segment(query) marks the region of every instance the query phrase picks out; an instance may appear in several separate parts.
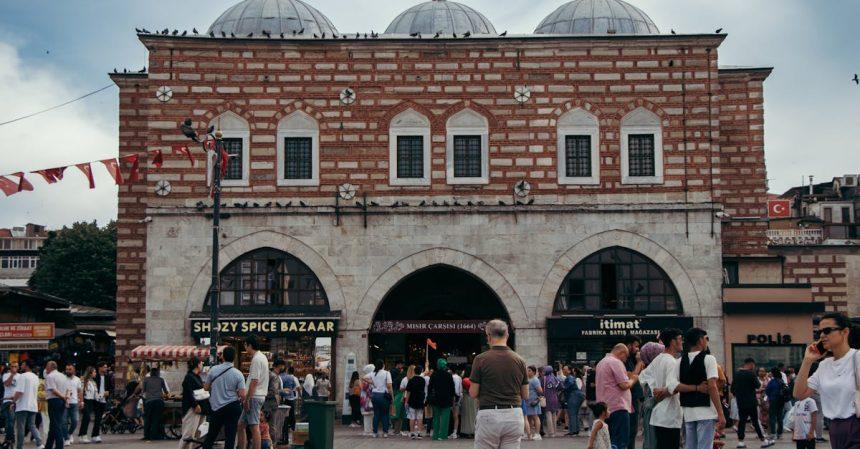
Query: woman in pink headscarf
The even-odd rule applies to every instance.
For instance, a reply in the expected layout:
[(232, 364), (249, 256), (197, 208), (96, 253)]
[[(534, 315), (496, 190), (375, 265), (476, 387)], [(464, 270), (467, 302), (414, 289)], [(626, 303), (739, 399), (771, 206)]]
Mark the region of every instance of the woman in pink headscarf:
[(561, 407), (559, 395), (563, 388), (561, 383), (555, 374), (554, 368), (550, 366), (543, 367), (543, 375), (540, 379), (546, 401), (546, 406), (543, 410), (544, 414), (544, 422), (543, 424), (546, 436), (553, 439), (556, 435), (556, 423)]
[[(654, 427), (649, 424), (651, 419), (651, 414), (656, 402), (654, 398), (649, 383), (649, 372), (643, 371), (643, 375), (639, 378), (643, 388), (645, 401), (641, 409), (643, 428), (643, 449), (656, 449), (656, 437)], [(641, 360), (646, 367), (659, 355), (665, 351), (665, 345), (654, 342), (649, 342), (641, 347), (639, 354)]]

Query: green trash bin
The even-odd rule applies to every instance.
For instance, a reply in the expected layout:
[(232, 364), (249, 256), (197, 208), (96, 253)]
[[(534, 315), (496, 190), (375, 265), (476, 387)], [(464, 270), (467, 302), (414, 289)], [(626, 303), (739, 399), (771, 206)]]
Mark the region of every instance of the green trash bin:
[(335, 413), (338, 402), (334, 401), (316, 401), (310, 400), (304, 402), (304, 406), (307, 413), (309, 428), (309, 438), (304, 448), (315, 449), (333, 449), (334, 443), (334, 435)]

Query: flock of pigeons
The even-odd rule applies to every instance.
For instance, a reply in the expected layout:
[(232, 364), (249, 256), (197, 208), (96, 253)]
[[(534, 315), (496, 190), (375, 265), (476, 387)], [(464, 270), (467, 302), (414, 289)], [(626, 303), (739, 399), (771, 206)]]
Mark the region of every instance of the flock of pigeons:
[[(135, 28), (136, 34), (168, 35), (184, 37), (190, 35), (187, 30), (181, 32), (176, 29), (171, 31), (167, 28), (159, 31), (152, 32), (144, 28)], [(228, 33), (224, 31), (217, 32), (211, 31), (207, 35), (212, 38), (254, 38), (255, 34), (252, 32), (243, 36), (239, 36), (232, 32)], [(314, 39), (348, 39), (352, 35), (332, 33), (330, 36), (324, 32), (320, 34), (312, 33)], [(374, 39), (379, 38), (380, 34), (373, 31), (369, 33), (355, 33), (354, 39)], [(269, 39), (276, 38), (285, 39), (289, 37), (287, 33), (274, 34), (263, 29), (262, 36)], [(305, 28), (291, 31), (292, 37), (305, 36)], [(452, 33), (452, 38), (468, 38), (473, 34), (469, 31), (459, 35), (456, 33)], [(191, 32), (191, 36), (201, 36), (197, 29), (193, 28)], [(409, 35), (414, 38), (422, 38), (421, 33), (413, 33)], [(439, 38), (443, 37), (442, 31), (435, 33), (434, 38)], [(505, 31), (497, 36), (503, 37), (507, 36), (507, 31)]]
[[(270, 201), (263, 204), (246, 201), (241, 203), (237, 201), (231, 205), (227, 203), (222, 203), (220, 207), (233, 207), (238, 209), (255, 208), (286, 208), (297, 207), (302, 208), (323, 206), (327, 205), (311, 205), (300, 200), (294, 207), (292, 200), (284, 203)], [(423, 200), (412, 207), (460, 207), (465, 206), (469, 207), (484, 206), (488, 205), (483, 201), (469, 201), (462, 203), (456, 200), (452, 202), (444, 201), (440, 202)], [(533, 205), (535, 201), (534, 197), (524, 201), (517, 200), (511, 203), (500, 200), (497, 203), (498, 206), (518, 206)], [(356, 201), (354, 207), (361, 209), (369, 207), (380, 207), (381, 205), (374, 201), (369, 201), (365, 204), (360, 201)], [(408, 207), (412, 205), (405, 201), (397, 201), (387, 206), (391, 208)], [(201, 211), (212, 206), (201, 201), (196, 204), (196, 208)]]

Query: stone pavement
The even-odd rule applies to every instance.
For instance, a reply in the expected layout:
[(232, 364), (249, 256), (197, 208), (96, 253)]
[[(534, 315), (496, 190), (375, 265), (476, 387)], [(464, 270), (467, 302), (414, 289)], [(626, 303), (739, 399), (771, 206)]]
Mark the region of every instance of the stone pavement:
[[(426, 438), (420, 441), (413, 441), (406, 438), (396, 437), (385, 439), (374, 439), (361, 436), (359, 431), (339, 426), (336, 430), (335, 439), (335, 449), (378, 449), (381, 445), (387, 448), (433, 449), (473, 449), (473, 441), (469, 439), (461, 439), (442, 442), (434, 442)], [(178, 449), (178, 440), (174, 440), (144, 443), (141, 439), (141, 433), (133, 435), (108, 435), (104, 437), (105, 442), (99, 445), (89, 445), (75, 444), (70, 447), (73, 449)], [(579, 437), (547, 439), (537, 442), (524, 441), (521, 449), (587, 449), (588, 437), (584, 434)], [(794, 443), (788, 439), (782, 438), (772, 449), (790, 449), (795, 447)], [(736, 447), (737, 439), (733, 431), (729, 431), (724, 449), (732, 449)], [(761, 446), (754, 437), (747, 436), (747, 444), (749, 449), (756, 449)], [(829, 443), (818, 443), (818, 449), (829, 449)], [(24, 449), (35, 449), (33, 443), (27, 443)], [(641, 442), (636, 446), (641, 449)]]

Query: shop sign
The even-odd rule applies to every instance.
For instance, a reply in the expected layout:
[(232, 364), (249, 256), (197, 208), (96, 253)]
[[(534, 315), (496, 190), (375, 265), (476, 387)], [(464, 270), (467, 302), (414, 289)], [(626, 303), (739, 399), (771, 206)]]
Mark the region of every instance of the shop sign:
[(751, 334), (747, 335), (747, 344), (772, 345), (787, 345), (792, 343), (792, 338), (790, 334), (786, 334), (776, 333), (775, 335), (761, 334)]
[(0, 350), (7, 351), (24, 351), (47, 350), (49, 349), (49, 340), (41, 340), (39, 341), (0, 341)]
[(547, 320), (548, 334), (550, 338), (564, 338), (568, 339), (577, 338), (624, 337), (633, 335), (648, 338), (655, 338), (663, 328), (677, 328), (683, 330), (693, 327), (693, 317), (582, 317), (570, 318), (551, 318)]
[[(219, 320), (219, 331), (222, 335), (233, 336), (241, 336), (255, 334), (263, 336), (274, 337), (289, 335), (319, 335), (332, 336), (336, 331), (337, 320), (333, 319), (297, 318), (226, 318)], [(191, 336), (196, 339), (210, 336), (211, 325), (209, 319), (191, 319)]]
[(53, 323), (0, 323), (0, 340), (49, 340), (54, 338), (55, 334), (55, 328)]
[(380, 334), (397, 334), (401, 333), (412, 334), (477, 334), (484, 333), (488, 321), (458, 320), (452, 320), (448, 321), (375, 321), (372, 326), (371, 333)]

